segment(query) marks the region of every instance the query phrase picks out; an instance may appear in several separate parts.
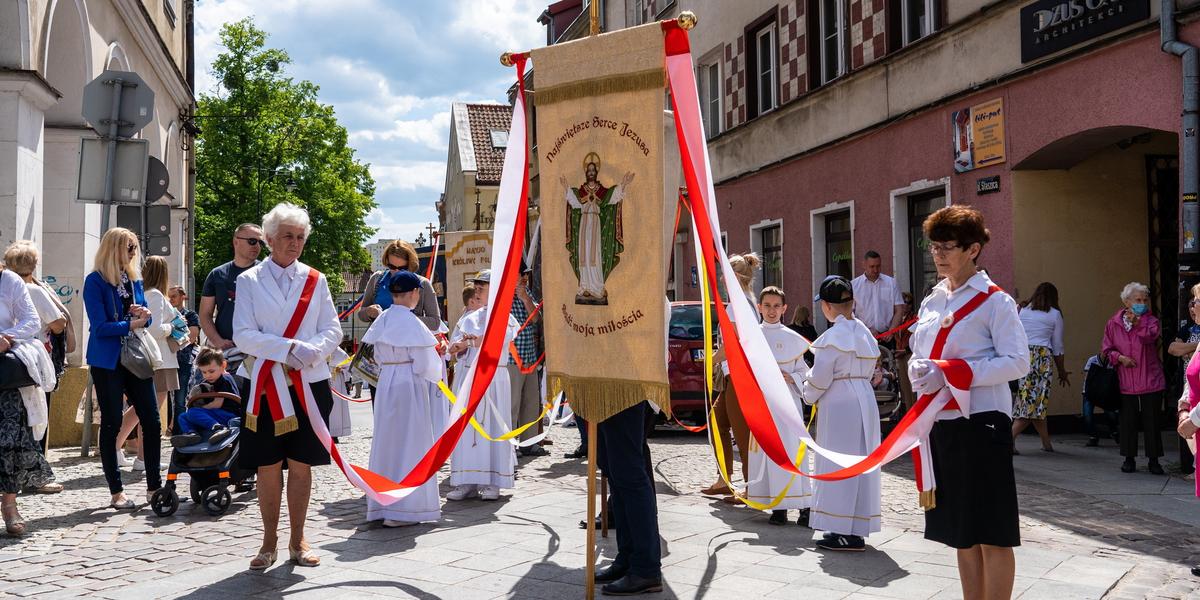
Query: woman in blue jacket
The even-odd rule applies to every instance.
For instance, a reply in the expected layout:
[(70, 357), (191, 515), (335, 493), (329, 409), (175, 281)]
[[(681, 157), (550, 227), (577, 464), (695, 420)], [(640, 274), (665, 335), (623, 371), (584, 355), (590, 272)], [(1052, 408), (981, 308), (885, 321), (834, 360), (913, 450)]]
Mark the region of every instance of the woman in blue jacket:
[(83, 296), (90, 327), (86, 359), (96, 391), (101, 414), (99, 447), (104, 473), (112, 495), (111, 507), (117, 509), (132, 509), (136, 504), (124, 495), (116, 453), (116, 441), (123, 419), (124, 397), (128, 399), (142, 425), (143, 449), (146, 464), (152, 466), (147, 471), (147, 503), (161, 484), (161, 476), (158, 468), (160, 456), (160, 421), (152, 378), (140, 379), (120, 364), (122, 340), (136, 329), (146, 327), (150, 322), (150, 312), (146, 307), (139, 267), (140, 253), (138, 240), (134, 233), (125, 228), (112, 228), (104, 234), (95, 258), (94, 269), (85, 279)]

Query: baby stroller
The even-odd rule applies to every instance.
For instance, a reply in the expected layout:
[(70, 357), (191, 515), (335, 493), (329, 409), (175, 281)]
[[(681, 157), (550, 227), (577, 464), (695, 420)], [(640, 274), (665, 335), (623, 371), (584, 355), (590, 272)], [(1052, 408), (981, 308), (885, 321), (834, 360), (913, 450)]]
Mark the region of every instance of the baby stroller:
[[(213, 444), (206, 434), (199, 443), (173, 449), (164, 486), (155, 492), (151, 500), (151, 507), (155, 514), (161, 517), (171, 516), (178, 508), (181, 501), (175, 485), (180, 473), (186, 473), (190, 476), (189, 490), (192, 501), (203, 508), (210, 515), (217, 516), (226, 512), (233, 500), (228, 487), (232, 485), (239, 491), (246, 491), (252, 488), (252, 483), (247, 481), (253, 475), (253, 471), (240, 469), (238, 465), (239, 443), (242, 418), (238, 416), (228, 423), (229, 436)], [(202, 405), (214, 398), (222, 398), (225, 402), (225, 407), (240, 415), (243, 411), (240, 397), (234, 394), (212, 391), (205, 383), (195, 387), (189, 399), (189, 406)]]
[(902, 399), (900, 377), (900, 361), (892, 350), (881, 344), (879, 347), (881, 355), (871, 382), (875, 394), (881, 425), (894, 426), (903, 416), (905, 412), (905, 407)]

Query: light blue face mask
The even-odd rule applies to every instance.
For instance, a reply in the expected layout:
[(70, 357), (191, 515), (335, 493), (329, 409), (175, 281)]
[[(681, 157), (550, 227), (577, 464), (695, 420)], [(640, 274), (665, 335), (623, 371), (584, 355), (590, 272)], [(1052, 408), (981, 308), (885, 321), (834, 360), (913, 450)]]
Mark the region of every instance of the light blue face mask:
[(1143, 303), (1135, 303), (1131, 305), (1131, 310), (1137, 315), (1141, 316), (1148, 312), (1148, 306)]

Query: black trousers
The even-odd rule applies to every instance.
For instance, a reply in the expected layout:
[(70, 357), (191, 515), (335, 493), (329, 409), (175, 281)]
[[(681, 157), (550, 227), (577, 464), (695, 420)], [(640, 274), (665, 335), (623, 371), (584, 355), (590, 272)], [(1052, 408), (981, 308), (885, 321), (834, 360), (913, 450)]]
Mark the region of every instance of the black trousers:
[(1122, 406), (1119, 419), (1121, 456), (1135, 458), (1138, 454), (1138, 432), (1141, 431), (1145, 440), (1145, 456), (1156, 459), (1164, 455), (1160, 428), (1162, 421), (1161, 413), (1162, 392), (1154, 392), (1140, 395), (1122, 395)]
[(650, 462), (646, 438), (647, 413), (652, 413), (647, 403), (643, 402), (618, 413), (598, 424), (597, 455), (598, 464), (608, 479), (611, 492), (610, 507), (616, 530), (618, 551), (614, 564), (642, 577), (655, 578), (661, 577), (661, 548), (658, 528), (655, 489), (649, 466)]
[(143, 455), (146, 471), (147, 490), (156, 490), (161, 487), (160, 460), (160, 418), (153, 379), (139, 379), (119, 363), (115, 370), (92, 366), (90, 372), (96, 390), (101, 417), (99, 448), (104, 474), (111, 494), (115, 494), (123, 491), (120, 472), (116, 457), (116, 441), (121, 425), (126, 397), (137, 414), (141, 428)]

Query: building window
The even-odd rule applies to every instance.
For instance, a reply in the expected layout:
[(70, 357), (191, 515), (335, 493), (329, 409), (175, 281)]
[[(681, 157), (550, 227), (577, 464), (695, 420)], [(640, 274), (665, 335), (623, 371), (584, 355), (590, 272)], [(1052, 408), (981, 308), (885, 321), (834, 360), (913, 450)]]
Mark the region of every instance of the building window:
[(843, 74), (846, 70), (845, 36), (846, 28), (846, 19), (845, 0), (817, 0), (817, 66), (816, 73), (819, 78), (819, 84), (824, 84)]
[(839, 275), (848, 279), (853, 278), (853, 259), (851, 215), (849, 210), (827, 214), (824, 219), (825, 235), (826, 276), (831, 275)]
[(929, 240), (924, 237), (923, 223), (933, 212), (946, 206), (945, 191), (940, 188), (935, 191), (912, 195), (907, 197), (907, 213), (910, 266), (910, 289), (915, 299), (924, 298), (938, 281), (936, 268), (929, 253)]
[(747, 118), (751, 119), (774, 109), (776, 105), (778, 81), (777, 19), (776, 11), (772, 10), (752, 24), (746, 31), (745, 37), (749, 45), (746, 55), (747, 99)]
[(633, 0), (633, 20), (635, 25), (644, 24), (659, 19), (667, 10), (675, 5), (676, 0)]
[(490, 130), (490, 137), (493, 148), (500, 149), (507, 148), (508, 142), (508, 136), (509, 132), (500, 130)]
[(164, 12), (167, 17), (169, 24), (174, 28), (176, 24), (177, 17), (176, 8), (175, 9), (176, 0), (163, 0), (163, 6)]
[(759, 229), (759, 245), (762, 258), (762, 279), (763, 287), (774, 286), (783, 287), (782, 263), (783, 257), (782, 247), (783, 243), (781, 223)]
[(903, 44), (907, 45), (929, 35), (935, 31), (937, 26), (938, 6), (938, 0), (900, 0), (901, 8), (900, 12), (902, 37)]
[(699, 69), (701, 108), (707, 137), (711, 138), (720, 133), (720, 125), (722, 113), (721, 107), (722, 97), (720, 68), (718, 63), (711, 64), (700, 64)]

